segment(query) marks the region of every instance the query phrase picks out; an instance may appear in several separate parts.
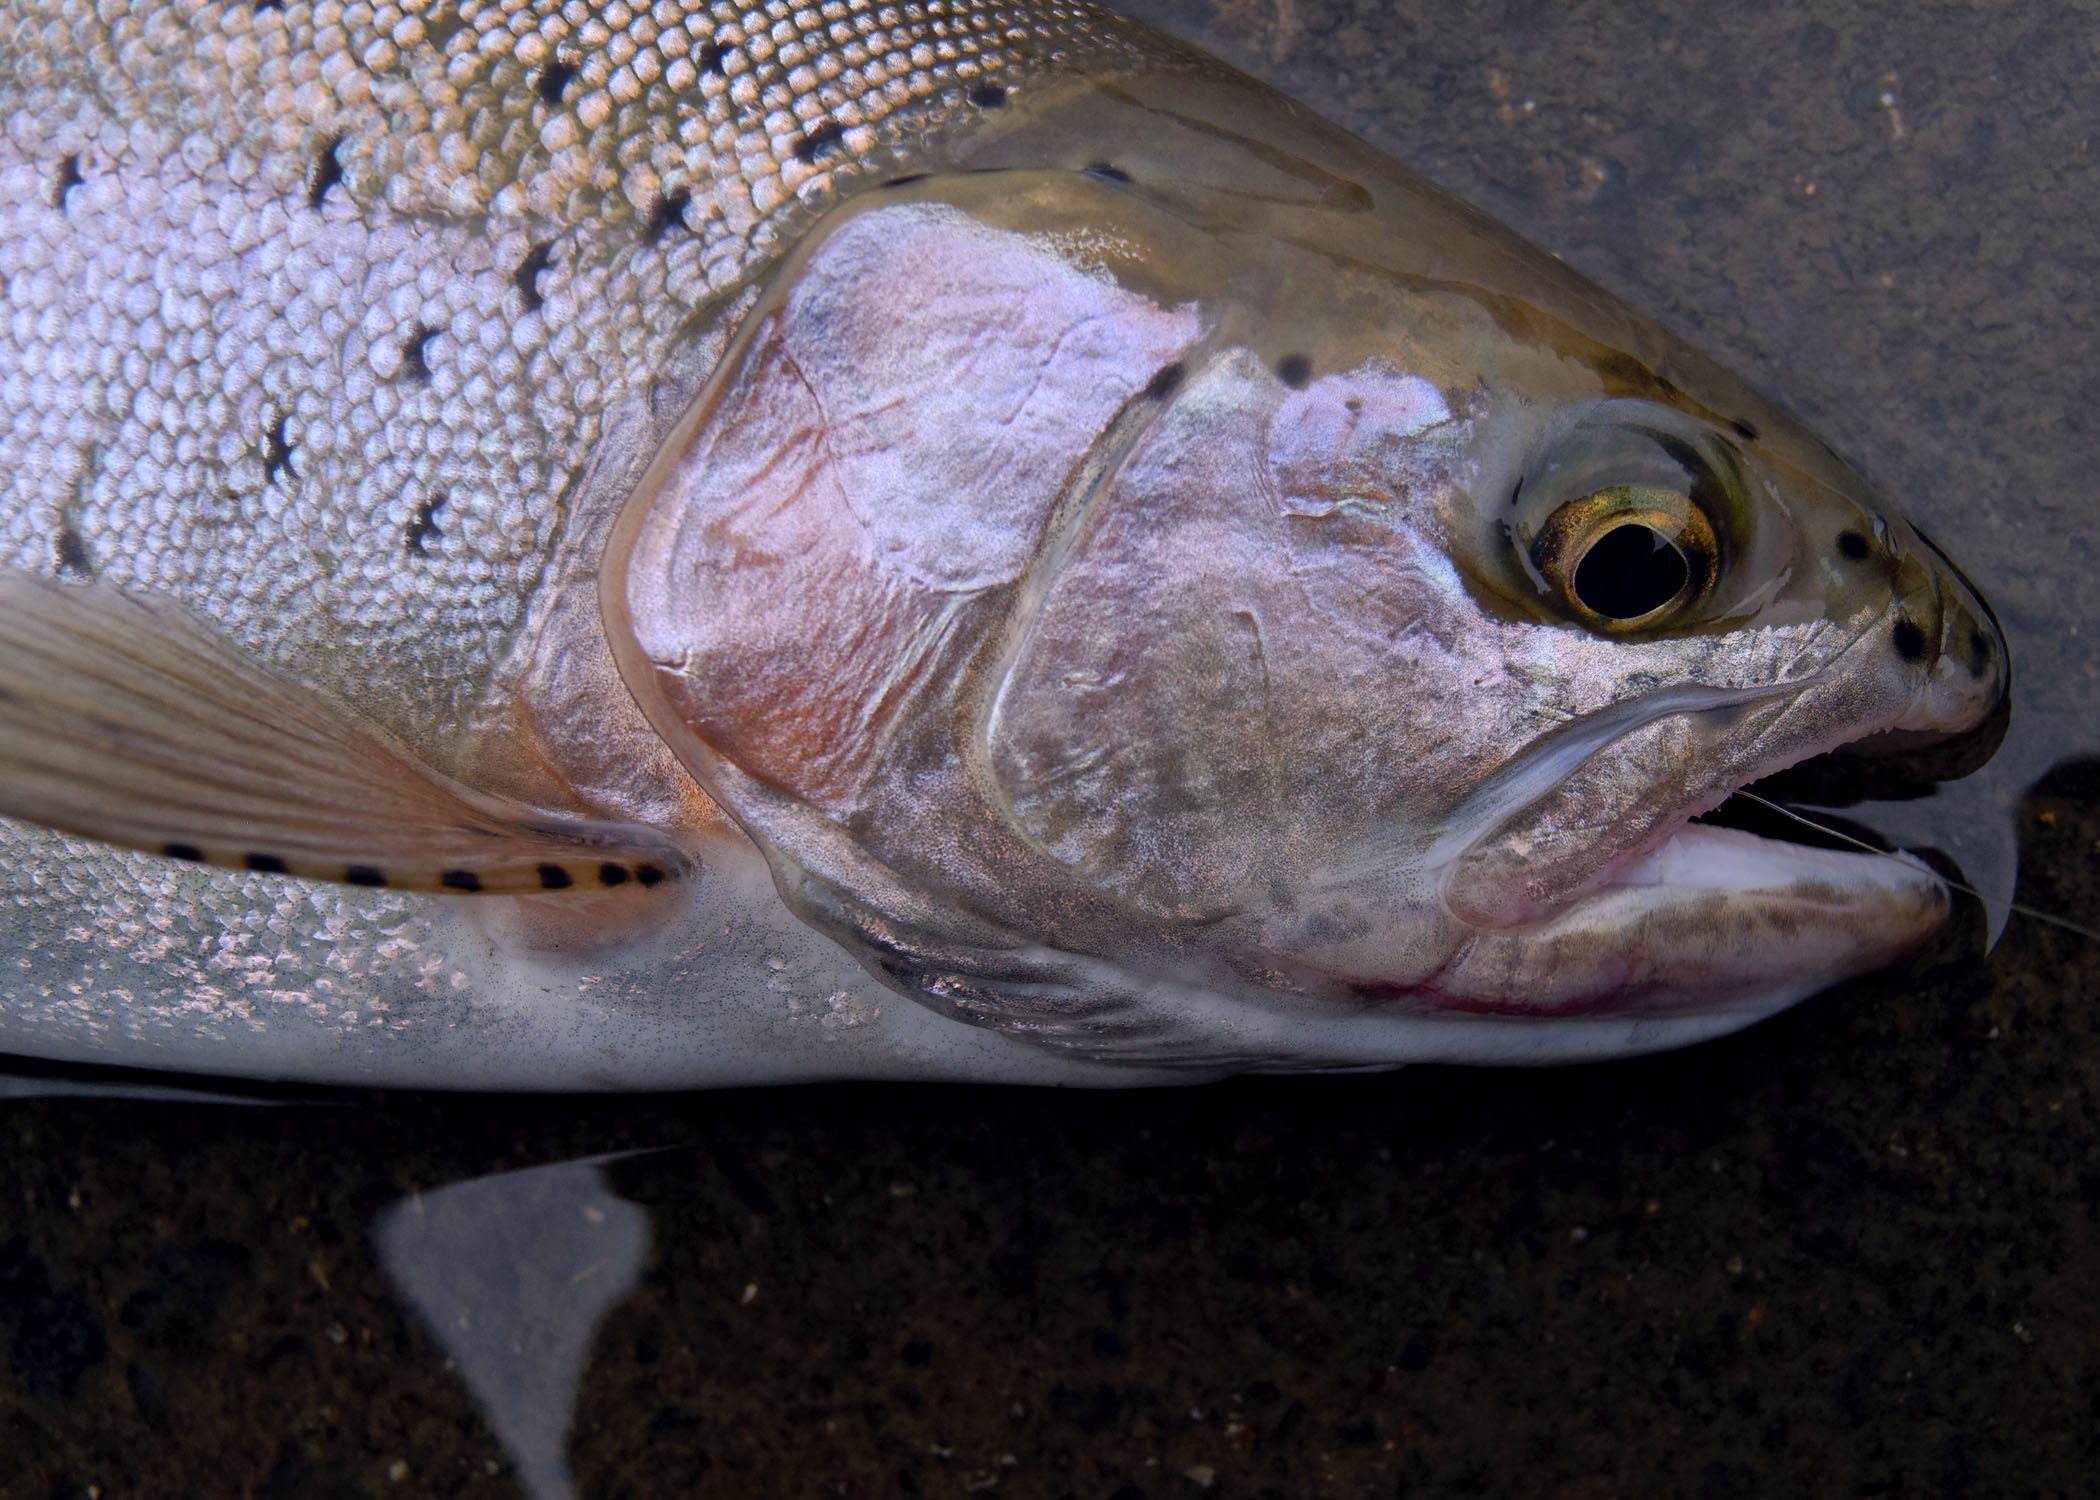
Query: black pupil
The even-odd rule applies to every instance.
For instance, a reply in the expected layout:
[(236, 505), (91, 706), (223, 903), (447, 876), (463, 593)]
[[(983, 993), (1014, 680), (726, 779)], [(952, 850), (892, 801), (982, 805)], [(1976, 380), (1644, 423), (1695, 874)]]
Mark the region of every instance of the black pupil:
[(1589, 548), (1577, 566), (1572, 591), (1586, 608), (1607, 619), (1626, 620), (1645, 616), (1674, 600), (1690, 578), (1688, 564), (1679, 549), (1659, 532), (1645, 525), (1629, 523), (1614, 528)]

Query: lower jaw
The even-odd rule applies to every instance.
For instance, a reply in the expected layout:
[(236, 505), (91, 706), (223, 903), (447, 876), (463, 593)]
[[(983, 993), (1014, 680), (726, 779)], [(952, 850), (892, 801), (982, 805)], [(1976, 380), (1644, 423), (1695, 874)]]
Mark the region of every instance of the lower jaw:
[(1540, 924), (1474, 933), (1443, 968), (1416, 991), (1414, 1004), (1461, 1014), (1539, 1017), (1658, 1017), (1764, 1013), (1849, 977), (1883, 966), (1927, 938), (1943, 922), (1949, 905), (1945, 888), (1923, 865), (1906, 857), (1815, 849), (1700, 824), (1689, 824), (1613, 882)]

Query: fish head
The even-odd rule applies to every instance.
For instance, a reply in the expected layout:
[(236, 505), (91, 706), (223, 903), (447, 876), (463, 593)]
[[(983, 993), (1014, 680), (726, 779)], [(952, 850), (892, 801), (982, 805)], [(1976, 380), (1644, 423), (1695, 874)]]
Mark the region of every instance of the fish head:
[(990, 150), (967, 171), (901, 181), (834, 210), (788, 257), (620, 518), (600, 581), (616, 661), (654, 727), (768, 856), (782, 897), (895, 985), (959, 1017), (1101, 1056), (1280, 1066), (1430, 1057), (1542, 1060), (1648, 1047), (1728, 1029), (1904, 951), (1944, 919), (1944, 886), (1914, 861), (1788, 845), (1691, 821), (1752, 780), (1853, 742), (1955, 735), (1986, 721), (2006, 693), (2006, 647), (1988, 610), (1955, 568), (1786, 413), (1546, 256), (1337, 134), (1293, 116), (1249, 146), (1241, 114), (1212, 95), (1143, 102), (1151, 156), (1096, 156), (1128, 94), (1039, 117), (1027, 160)]

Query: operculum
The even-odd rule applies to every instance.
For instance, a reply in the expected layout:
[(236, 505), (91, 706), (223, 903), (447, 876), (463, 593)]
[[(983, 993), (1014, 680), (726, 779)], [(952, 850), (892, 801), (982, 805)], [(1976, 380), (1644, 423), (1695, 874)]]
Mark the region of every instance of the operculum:
[(620, 671), (655, 726), (704, 786), (766, 848), (789, 900), (863, 927), (935, 928), (995, 948), (1025, 937), (982, 908), (1043, 895), (1014, 889), (1040, 861), (988, 796), (968, 743), (984, 686), (977, 659), (1057, 550), (1060, 531), (1155, 413), (1219, 318), (1202, 293), (1224, 276), (1212, 243), (1137, 201), (1069, 175), (1001, 174), (995, 178), (935, 179), (865, 198), (831, 216), (787, 262), (623, 514), (603, 563), (601, 594)]

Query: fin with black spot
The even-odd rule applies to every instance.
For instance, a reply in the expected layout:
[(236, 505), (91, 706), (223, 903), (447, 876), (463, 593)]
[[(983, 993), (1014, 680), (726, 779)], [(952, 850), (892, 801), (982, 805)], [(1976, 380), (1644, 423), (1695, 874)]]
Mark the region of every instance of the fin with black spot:
[(0, 814), (177, 859), (354, 884), (414, 890), (514, 894), (656, 885), (690, 871), (692, 860), (671, 837), (655, 829), (552, 813), (464, 787), (426, 766), (376, 728), (258, 665), (174, 602), (97, 583), (62, 582), (0, 568)]

